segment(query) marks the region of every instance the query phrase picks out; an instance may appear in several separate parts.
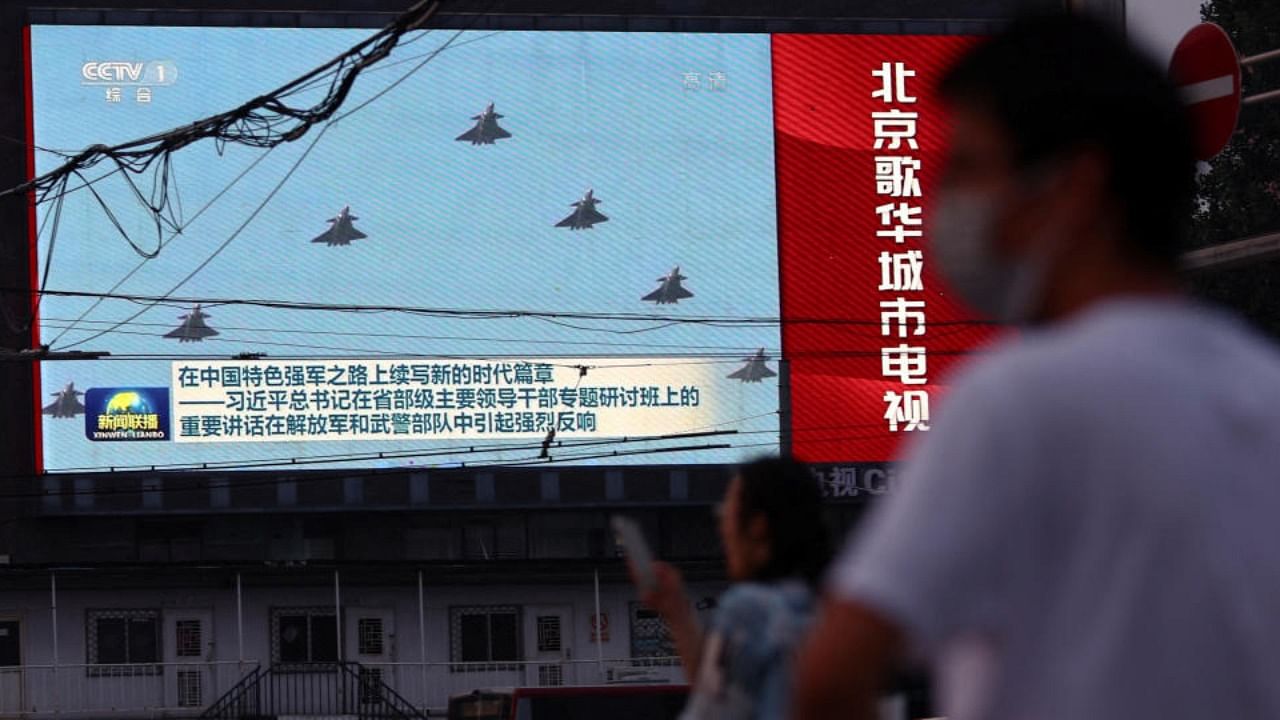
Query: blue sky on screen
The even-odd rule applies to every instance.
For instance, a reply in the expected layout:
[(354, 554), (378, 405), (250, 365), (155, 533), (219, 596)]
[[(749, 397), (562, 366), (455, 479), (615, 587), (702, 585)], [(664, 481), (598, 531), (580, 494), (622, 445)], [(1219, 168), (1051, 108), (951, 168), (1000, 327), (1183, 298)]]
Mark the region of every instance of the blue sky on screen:
[[(658, 309), (639, 300), (676, 264), (696, 297), (660, 310), (679, 315), (778, 316), (778, 299), (769, 42), (764, 35), (509, 32), (462, 34), (438, 57), (368, 106), (330, 126), (288, 182), (224, 252), (173, 294), (178, 297), (246, 298), (342, 304), (623, 313)], [(369, 35), (368, 30), (40, 26), (32, 29), (35, 141), (43, 147), (70, 148), (129, 140), (233, 107), (314, 68)], [(208, 308), (218, 338), (182, 345), (163, 337), (184, 310), (160, 305), (120, 329), (81, 346), (118, 354), (226, 354), (265, 352), (272, 356), (370, 356), (374, 351), (440, 355), (607, 356), (780, 349), (777, 326), (727, 328), (685, 324), (632, 334), (615, 333), (651, 325), (585, 321), (586, 331), (532, 319), (489, 320), (295, 311), (246, 306)], [(49, 469), (324, 455), (436, 447), (443, 444), (377, 441), (192, 445), (88, 442), (81, 421), (45, 418), (45, 460)], [(226, 240), (300, 158), (319, 128), (301, 140), (278, 148), (117, 291), (137, 295), (164, 295)], [(140, 261), (90, 196), (80, 191), (65, 202), (49, 279), (51, 289), (105, 292)], [(183, 213), (189, 218), (264, 151), (203, 141), (174, 155)], [(73, 379), (79, 387), (169, 384), (168, 361), (47, 362), (42, 369), (45, 396)], [(745, 385), (727, 381), (716, 389), (718, 422), (750, 432), (735, 443), (776, 442), (777, 384)], [(153, 88), (150, 103), (138, 103), (133, 86), (122, 85), (120, 102), (107, 101), (108, 86), (82, 84), (81, 65), (100, 60), (170, 61), (179, 79)], [(453, 32), (415, 34), (389, 58), (360, 77), (343, 111), (353, 108), (403, 76)], [(118, 177), (97, 186), (138, 245), (155, 247), (155, 228)], [(67, 346), (139, 310), (132, 302), (106, 301), (54, 345)], [(512, 138), (484, 147), (454, 140), (491, 101)], [(42, 306), (42, 339), (48, 343), (91, 304), (88, 299), (47, 297)], [(591, 187), (609, 221), (585, 232), (553, 227)], [(347, 204), (367, 238), (337, 248), (311, 242)], [(740, 460), (747, 450), (636, 457), (633, 462), (723, 462)], [(39, 154), (37, 171), (54, 168), (57, 157)], [(723, 89), (708, 89), (711, 73), (723, 73)], [(686, 87), (690, 72), (699, 75), (699, 90)], [(482, 458), (528, 457), (527, 450)]]

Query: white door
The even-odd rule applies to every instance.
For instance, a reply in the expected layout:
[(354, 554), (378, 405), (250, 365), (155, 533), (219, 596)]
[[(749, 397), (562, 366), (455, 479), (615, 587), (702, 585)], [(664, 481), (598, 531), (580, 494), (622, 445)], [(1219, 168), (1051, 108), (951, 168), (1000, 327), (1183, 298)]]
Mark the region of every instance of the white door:
[(395, 651), (394, 611), (384, 608), (350, 607), (343, 610), (346, 631), (344, 637), (344, 659), (359, 663), (362, 681), (360, 690), (362, 702), (376, 701), (376, 689), (381, 682), (394, 689), (398, 683), (394, 673)]
[(23, 709), (23, 674), (21, 659), (21, 624), (18, 619), (10, 617), (0, 617), (0, 717), (17, 716)]
[(215, 701), (219, 690), (215, 685), (214, 665), (215, 651), (211, 611), (207, 609), (172, 609), (165, 611), (163, 636), (166, 647), (162, 657), (165, 662), (165, 705), (169, 708), (200, 709)]
[(575, 678), (569, 677), (572, 666), (567, 662), (572, 659), (573, 618), (572, 607), (564, 605), (526, 606), (525, 638), (526, 658), (532, 662), (530, 672), (526, 679), (527, 684), (540, 687), (553, 687), (575, 682)]

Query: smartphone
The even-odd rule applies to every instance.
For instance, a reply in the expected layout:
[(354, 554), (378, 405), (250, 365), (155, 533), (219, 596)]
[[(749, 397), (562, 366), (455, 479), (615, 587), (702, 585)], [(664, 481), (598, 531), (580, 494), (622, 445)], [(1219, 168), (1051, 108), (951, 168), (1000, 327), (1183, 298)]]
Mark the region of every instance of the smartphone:
[(648, 592), (653, 588), (655, 581), (653, 566), (653, 556), (638, 523), (631, 518), (615, 515), (611, 520), (617, 543), (621, 545), (632, 566), (637, 584), (642, 593)]

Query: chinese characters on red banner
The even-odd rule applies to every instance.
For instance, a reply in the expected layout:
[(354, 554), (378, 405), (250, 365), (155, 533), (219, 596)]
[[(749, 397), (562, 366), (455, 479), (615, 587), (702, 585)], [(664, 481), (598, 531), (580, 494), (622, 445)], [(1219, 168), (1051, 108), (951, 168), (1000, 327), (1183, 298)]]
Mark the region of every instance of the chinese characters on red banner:
[(775, 140), (784, 354), (788, 357), (791, 451), (807, 461), (844, 466), (900, 460), (905, 444), (930, 429), (946, 394), (945, 382), (955, 365), (994, 337), (993, 327), (981, 322), (942, 283), (931, 266), (927, 228), (932, 193), (940, 181), (945, 157), (946, 111), (935, 89), (948, 66), (978, 38), (961, 36), (775, 35), (773, 41)]
[(874, 189), (878, 203), (875, 209), (879, 226), (875, 237), (890, 246), (880, 252), (880, 329), (884, 344), (881, 350), (881, 376), (901, 384), (903, 390), (889, 389), (882, 395), (886, 406), (884, 417), (890, 432), (928, 431), (929, 424), (928, 349), (925, 345), (910, 342), (927, 333), (923, 278), (923, 251), (915, 246), (922, 242), (924, 209), (918, 175), (923, 161), (912, 153), (919, 150), (917, 98), (908, 87), (916, 74), (905, 62), (884, 62), (870, 73), (880, 84), (870, 95), (883, 106), (871, 112), (875, 150), (886, 153), (874, 156)]

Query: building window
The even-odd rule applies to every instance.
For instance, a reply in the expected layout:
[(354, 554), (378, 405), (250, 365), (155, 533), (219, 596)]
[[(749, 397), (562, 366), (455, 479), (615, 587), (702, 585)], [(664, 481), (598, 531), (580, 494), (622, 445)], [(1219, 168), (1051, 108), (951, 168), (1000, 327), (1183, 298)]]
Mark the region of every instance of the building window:
[(672, 665), (677, 664), (674, 642), (666, 625), (658, 613), (638, 603), (632, 603), (630, 609), (630, 644), (631, 656), (634, 665)]
[(272, 657), (274, 662), (298, 664), (319, 663), (333, 663), (338, 661), (338, 624), (333, 608), (277, 608), (272, 610), (271, 618), (272, 632)]
[(176, 655), (183, 658), (200, 657), (202, 645), (202, 622), (198, 620), (180, 620), (175, 623), (175, 637)]
[(147, 675), (158, 674), (161, 656), (159, 624), (159, 612), (155, 610), (89, 610), (87, 614), (86, 630), (88, 663), (90, 676), (117, 675)]
[(375, 668), (359, 667), (359, 686), (358, 691), (359, 703), (363, 705), (381, 704), (384, 700), (382, 690), (384, 686), (383, 677), (383, 668)]
[(559, 664), (545, 664), (538, 666), (538, 685), (541, 687), (557, 687), (563, 685), (563, 666)]
[(536, 620), (537, 626), (537, 644), (539, 652), (560, 652), (562, 648), (561, 637), (561, 619), (559, 615), (550, 615), (548, 616), (538, 616)]
[(522, 660), (520, 642), (520, 608), (513, 606), (471, 607), (451, 608), (450, 619), (451, 660), (456, 663), (474, 663), (487, 665), (463, 666), (453, 666), (454, 671), (481, 670), (513, 670), (519, 668), (514, 665), (501, 665), (501, 663), (514, 663)]
[(383, 654), (384, 644), (383, 619), (375, 618), (359, 618), (357, 625), (358, 641), (359, 645), (358, 650), (359, 654), (365, 656), (379, 656)]
[(178, 707), (187, 708), (196, 708), (203, 706), (203, 693), (202, 672), (198, 670), (185, 670), (176, 672)]

